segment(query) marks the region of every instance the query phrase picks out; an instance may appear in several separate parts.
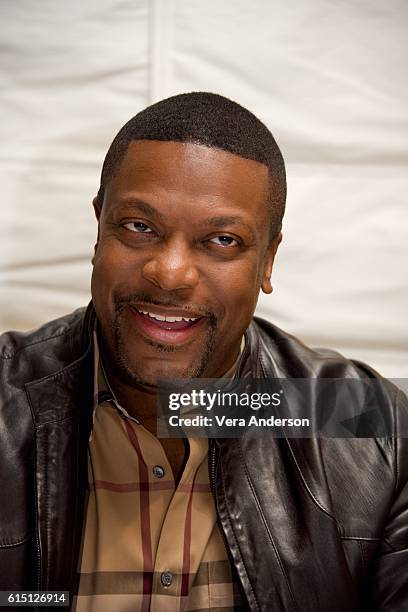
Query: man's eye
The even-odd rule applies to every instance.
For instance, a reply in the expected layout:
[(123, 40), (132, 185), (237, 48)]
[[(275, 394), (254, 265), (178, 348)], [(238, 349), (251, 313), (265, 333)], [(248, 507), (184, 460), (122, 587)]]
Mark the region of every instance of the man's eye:
[(214, 237), (209, 240), (211, 243), (225, 247), (234, 246), (238, 246), (239, 244), (237, 240), (230, 236), (226, 235), (220, 235), (215, 237)]
[(133, 232), (140, 233), (152, 233), (153, 231), (149, 226), (142, 222), (138, 221), (131, 221), (133, 222), (128, 222), (123, 225), (125, 228)]

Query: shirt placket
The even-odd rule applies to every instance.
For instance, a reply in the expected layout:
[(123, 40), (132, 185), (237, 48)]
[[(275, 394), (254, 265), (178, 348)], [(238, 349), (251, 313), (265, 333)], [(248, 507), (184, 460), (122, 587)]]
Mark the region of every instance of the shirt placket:
[(196, 474), (200, 465), (207, 455), (207, 441), (190, 440), (190, 455), (179, 483), (175, 491), (164, 519), (156, 553), (152, 600), (150, 611), (155, 612), (178, 612), (185, 609), (188, 601), (190, 582), (192, 535), (191, 525), (192, 521), (194, 486)]

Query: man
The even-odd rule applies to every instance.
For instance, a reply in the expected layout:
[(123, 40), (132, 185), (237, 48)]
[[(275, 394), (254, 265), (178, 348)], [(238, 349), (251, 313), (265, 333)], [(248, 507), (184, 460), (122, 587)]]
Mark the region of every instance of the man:
[(401, 420), (408, 410), (401, 393), (386, 381), (381, 382), (393, 435), (386, 438), (322, 439), (277, 438), (269, 434), (255, 436), (249, 431), (236, 440), (160, 439), (156, 437), (157, 380), (204, 377), (381, 379), (368, 366), (351, 362), (332, 352), (316, 352), (267, 322), (252, 318), (260, 289), (270, 294), (273, 262), (280, 240), (286, 190), (283, 158), (269, 130), (246, 109), (216, 94), (192, 93), (172, 97), (149, 107), (130, 120), (116, 136), (106, 156), (94, 208), (98, 222), (98, 236), (93, 262), (92, 305), (27, 334), (11, 332), (1, 338), (2, 371), (1, 442), (2, 500), (0, 511), (0, 589), (68, 590), (76, 610), (207, 610), (324, 611), (375, 610), (400, 611), (408, 609), (408, 457), (406, 440), (400, 437)]

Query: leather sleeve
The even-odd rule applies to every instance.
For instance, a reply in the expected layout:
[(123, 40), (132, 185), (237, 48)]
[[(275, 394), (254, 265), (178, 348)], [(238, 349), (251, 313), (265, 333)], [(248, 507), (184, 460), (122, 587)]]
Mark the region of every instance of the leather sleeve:
[(396, 483), (394, 497), (391, 501), (388, 519), (383, 536), (370, 576), (370, 611), (393, 612), (402, 612), (408, 610), (408, 441), (407, 432), (408, 410), (408, 400), (405, 394), (399, 391), (396, 397), (396, 422), (396, 426), (394, 443), (395, 479)]

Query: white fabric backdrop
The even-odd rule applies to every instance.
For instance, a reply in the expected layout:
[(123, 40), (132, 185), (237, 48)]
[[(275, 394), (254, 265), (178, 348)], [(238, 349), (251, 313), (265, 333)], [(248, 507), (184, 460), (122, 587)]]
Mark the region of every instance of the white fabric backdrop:
[(90, 204), (98, 186), (100, 166), (111, 139), (125, 121), (150, 102), (183, 91), (208, 90), (227, 95), (253, 110), (271, 128), (287, 160), (289, 191), (283, 243), (276, 262), (273, 295), (261, 298), (258, 313), (312, 345), (329, 346), (368, 362), (390, 378), (408, 376), (407, 206), (408, 164), (407, 45), (408, 5), (405, 0), (308, 0), (234, 0), (224, 3), (212, 0), (104, 0), (60, 2), (53, 0), (3, 0), (0, 7), (2, 25), (0, 114), (1, 122), (0, 176), (2, 189), (0, 236), (0, 330), (11, 328), (28, 329), (86, 303), (89, 297), (90, 260), (96, 230)]

